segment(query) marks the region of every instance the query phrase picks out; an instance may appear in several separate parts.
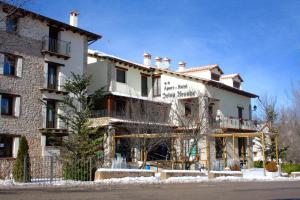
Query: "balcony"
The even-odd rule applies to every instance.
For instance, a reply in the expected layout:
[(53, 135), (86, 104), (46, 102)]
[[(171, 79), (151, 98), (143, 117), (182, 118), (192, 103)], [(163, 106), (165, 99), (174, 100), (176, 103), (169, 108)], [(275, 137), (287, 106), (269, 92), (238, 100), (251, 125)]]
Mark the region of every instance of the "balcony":
[(46, 91), (50, 93), (54, 93), (59, 94), (66, 95), (69, 93), (64, 90), (64, 85), (67, 79), (66, 80), (65, 76), (60, 75), (55, 77), (52, 76), (52, 74), (44, 73), (44, 87), (39, 90), (43, 92)]
[(168, 123), (168, 115), (167, 112), (164, 116), (151, 114), (152, 115), (142, 114), (137, 114), (135, 117), (133, 113), (121, 111), (112, 111), (109, 115), (108, 110), (104, 109), (102, 110), (96, 110), (92, 111), (91, 119), (92, 118), (103, 118), (108, 117), (123, 120), (128, 121), (141, 122), (160, 123)]
[(217, 120), (214, 118), (210, 118), (209, 120), (209, 124), (211, 128), (218, 129), (228, 129), (249, 131), (253, 131), (257, 130), (257, 125), (255, 121), (246, 119), (241, 119), (233, 117), (221, 117), (221, 118)]
[(51, 38), (47, 36), (44, 36), (42, 39), (42, 48), (41, 53), (43, 54), (47, 54), (51, 56), (55, 56), (59, 58), (68, 59), (70, 58), (70, 56), (71, 42), (69, 42), (61, 40)]

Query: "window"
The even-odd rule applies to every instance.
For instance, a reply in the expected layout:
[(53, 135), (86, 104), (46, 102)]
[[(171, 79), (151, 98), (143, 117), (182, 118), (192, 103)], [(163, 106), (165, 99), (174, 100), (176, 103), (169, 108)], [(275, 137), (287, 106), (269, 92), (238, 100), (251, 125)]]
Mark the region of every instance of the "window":
[(59, 29), (58, 29), (54, 27), (50, 26), (49, 29), (49, 51), (59, 53), (58, 51), (59, 49), (59, 44), (58, 39), (59, 33)]
[(118, 68), (116, 70), (117, 82), (124, 83), (126, 83), (126, 70), (125, 70)]
[(10, 33), (14, 33), (18, 30), (17, 29), (18, 18), (14, 17), (7, 17), (6, 22), (6, 31)]
[(58, 83), (57, 78), (58, 80), (57, 73), (57, 66), (55, 64), (49, 63), (48, 64), (48, 79), (47, 88), (50, 89), (57, 89), (57, 81)]
[(212, 73), (211, 75), (211, 79), (217, 81), (221, 80), (220, 79), (220, 75), (215, 73)]
[(215, 138), (215, 145), (216, 155), (216, 159), (219, 159), (223, 158), (223, 147), (224, 145), (223, 138)]
[(61, 146), (63, 137), (55, 135), (47, 135), (46, 138), (46, 146)]
[(189, 103), (185, 103), (184, 105), (185, 113), (186, 118), (187, 117), (191, 117), (192, 109), (191, 110), (191, 105)]
[(116, 115), (119, 116), (124, 116), (126, 113), (126, 101), (122, 100), (117, 100), (116, 103)]
[(246, 138), (238, 138), (238, 151), (239, 157), (244, 157), (246, 154)]
[(141, 77), (141, 88), (142, 92), (141, 90), (141, 95), (147, 97), (148, 95), (148, 80), (147, 76), (143, 75)]
[(241, 83), (237, 81), (233, 81), (233, 87), (234, 87), (239, 89), (241, 84)]
[(46, 128), (55, 128), (56, 126), (56, 102), (53, 100), (49, 100), (47, 101), (47, 105), (46, 122)]
[(7, 157), (12, 157), (13, 155), (13, 137), (10, 136), (0, 135), (0, 158)]
[(12, 116), (13, 114), (13, 97), (8, 95), (3, 94), (1, 97), (1, 115), (8, 115)]
[(153, 77), (153, 96), (160, 96), (161, 94), (161, 77)]
[(17, 58), (15, 56), (9, 55), (5, 55), (4, 58), (4, 63), (3, 74), (6, 75), (14, 75), (12, 76), (16, 75), (16, 62)]

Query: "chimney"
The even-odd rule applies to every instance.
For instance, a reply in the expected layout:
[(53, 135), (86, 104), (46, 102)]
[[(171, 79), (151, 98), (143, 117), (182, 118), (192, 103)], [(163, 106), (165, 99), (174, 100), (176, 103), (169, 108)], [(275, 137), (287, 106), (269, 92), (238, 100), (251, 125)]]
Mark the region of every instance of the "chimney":
[(78, 26), (78, 17), (79, 13), (75, 10), (74, 10), (70, 12), (70, 25), (76, 27)]
[(156, 67), (160, 68), (162, 63), (162, 58), (161, 57), (157, 57), (155, 58), (156, 64), (155, 62)]
[(165, 57), (163, 60), (164, 65), (163, 63), (164, 68), (169, 69), (170, 68), (171, 60), (170, 58)]
[(149, 66), (151, 65), (151, 54), (147, 53), (144, 53), (144, 65)]
[(185, 71), (186, 63), (182, 61), (181, 60), (178, 64), (178, 72), (182, 72)]

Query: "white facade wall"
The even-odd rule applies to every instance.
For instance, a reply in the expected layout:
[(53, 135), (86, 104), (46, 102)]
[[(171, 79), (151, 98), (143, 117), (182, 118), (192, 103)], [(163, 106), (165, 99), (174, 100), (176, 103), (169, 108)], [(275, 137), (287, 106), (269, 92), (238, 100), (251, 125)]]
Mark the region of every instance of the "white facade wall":
[(238, 117), (238, 106), (244, 108), (243, 113), (243, 118), (245, 119), (249, 119), (249, 107), (251, 104), (251, 98), (247, 97), (231, 92), (217, 88), (211, 86), (207, 86), (207, 90), (210, 97), (217, 99), (219, 99), (219, 106), (221, 113), (222, 116), (227, 117), (231, 116), (232, 117)]

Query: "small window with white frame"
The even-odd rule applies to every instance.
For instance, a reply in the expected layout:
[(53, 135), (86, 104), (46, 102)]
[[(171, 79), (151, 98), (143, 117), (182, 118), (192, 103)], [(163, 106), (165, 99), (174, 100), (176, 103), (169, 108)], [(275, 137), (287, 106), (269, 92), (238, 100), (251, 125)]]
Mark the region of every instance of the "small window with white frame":
[(1, 111), (2, 112), (0, 112), (2, 116), (6, 116), (19, 117), (20, 115), (20, 96), (19, 96), (12, 94), (0, 94), (0, 102), (1, 108), (0, 106)]
[(15, 55), (8, 53), (0, 53), (0, 75), (8, 76), (21, 77), (22, 77), (23, 57), (19, 56), (20, 55)]

